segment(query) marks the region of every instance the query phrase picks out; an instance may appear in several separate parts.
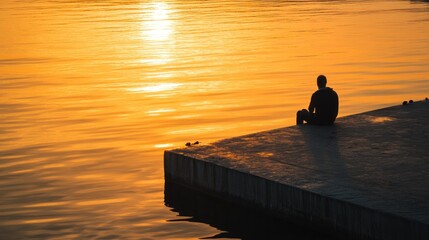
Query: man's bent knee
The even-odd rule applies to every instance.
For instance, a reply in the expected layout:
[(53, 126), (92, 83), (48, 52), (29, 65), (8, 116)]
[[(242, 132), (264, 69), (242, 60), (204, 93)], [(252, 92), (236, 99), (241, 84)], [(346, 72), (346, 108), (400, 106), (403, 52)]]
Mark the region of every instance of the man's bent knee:
[(304, 116), (304, 114), (302, 110), (298, 111), (297, 110), (296, 119), (296, 123), (297, 125), (302, 124), (303, 124), (304, 118), (303, 114)]

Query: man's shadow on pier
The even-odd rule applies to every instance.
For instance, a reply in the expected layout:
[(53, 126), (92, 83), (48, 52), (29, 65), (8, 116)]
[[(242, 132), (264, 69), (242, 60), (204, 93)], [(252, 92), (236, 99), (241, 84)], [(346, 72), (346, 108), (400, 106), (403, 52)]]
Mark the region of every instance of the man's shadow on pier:
[(347, 152), (346, 148), (351, 148), (354, 146), (346, 146), (346, 144), (342, 144), (345, 140), (342, 132), (346, 130), (346, 126), (336, 123), (331, 126), (320, 126), (307, 124), (298, 126), (299, 131), (303, 139), (308, 159), (312, 163), (308, 166), (315, 171), (314, 177), (320, 180), (323, 184), (313, 190), (318, 190), (322, 192), (335, 190), (335, 192), (341, 192), (357, 196), (360, 194), (353, 176), (353, 167), (348, 161), (345, 152)]
[(325, 185), (321, 186), (321, 188), (328, 188), (341, 186), (345, 186), (349, 187), (354, 185), (353, 178), (350, 173), (350, 169), (347, 165), (347, 161), (343, 153), (345, 145), (340, 143), (343, 141), (341, 133), (345, 127), (340, 124), (335, 124), (331, 126), (321, 126), (307, 124), (298, 126), (299, 131), (304, 141), (306, 154), (308, 161), (309, 167), (317, 172), (314, 177), (320, 178), (322, 181), (326, 181)]

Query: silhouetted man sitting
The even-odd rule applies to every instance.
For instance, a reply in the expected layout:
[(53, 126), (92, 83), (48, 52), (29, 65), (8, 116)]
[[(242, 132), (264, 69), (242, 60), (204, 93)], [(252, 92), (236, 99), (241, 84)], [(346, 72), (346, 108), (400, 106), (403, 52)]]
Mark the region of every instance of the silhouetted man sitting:
[(308, 111), (305, 109), (297, 112), (297, 116), (296, 121), (297, 124), (303, 124), (303, 120), (310, 124), (319, 125), (332, 125), (334, 122), (338, 114), (338, 108), (339, 102), (337, 93), (331, 88), (327, 87), (326, 88), (327, 80), (324, 75), (320, 75), (317, 79), (317, 84), (319, 89), (312, 95), (310, 104), (308, 108)]

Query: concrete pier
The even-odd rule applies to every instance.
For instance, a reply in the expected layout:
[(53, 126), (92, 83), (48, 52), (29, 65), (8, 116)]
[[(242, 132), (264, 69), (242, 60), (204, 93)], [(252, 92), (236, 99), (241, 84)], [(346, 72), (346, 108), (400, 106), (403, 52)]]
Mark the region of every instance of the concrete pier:
[(165, 152), (164, 163), (166, 181), (204, 191), (215, 196), (249, 205), (272, 214), (294, 220), (339, 236), (359, 239), (429, 239), (429, 101), (423, 101), (401, 106), (396, 106), (337, 119), (336, 125), (328, 127), (305, 125), (277, 129), (224, 140), (208, 145), (186, 147)]

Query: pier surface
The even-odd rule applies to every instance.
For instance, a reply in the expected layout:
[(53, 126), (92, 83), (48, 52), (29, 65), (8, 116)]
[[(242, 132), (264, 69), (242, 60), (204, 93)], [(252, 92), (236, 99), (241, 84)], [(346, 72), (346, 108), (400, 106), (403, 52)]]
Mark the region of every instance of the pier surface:
[(301, 222), (343, 236), (359, 239), (429, 239), (429, 101), (422, 101), (402, 106), (396, 106), (345, 117), (337, 119), (335, 126), (323, 126), (301, 125), (272, 130), (223, 140), (210, 144), (166, 151), (164, 158), (165, 180), (207, 192), (213, 195), (251, 205), (261, 210)]

